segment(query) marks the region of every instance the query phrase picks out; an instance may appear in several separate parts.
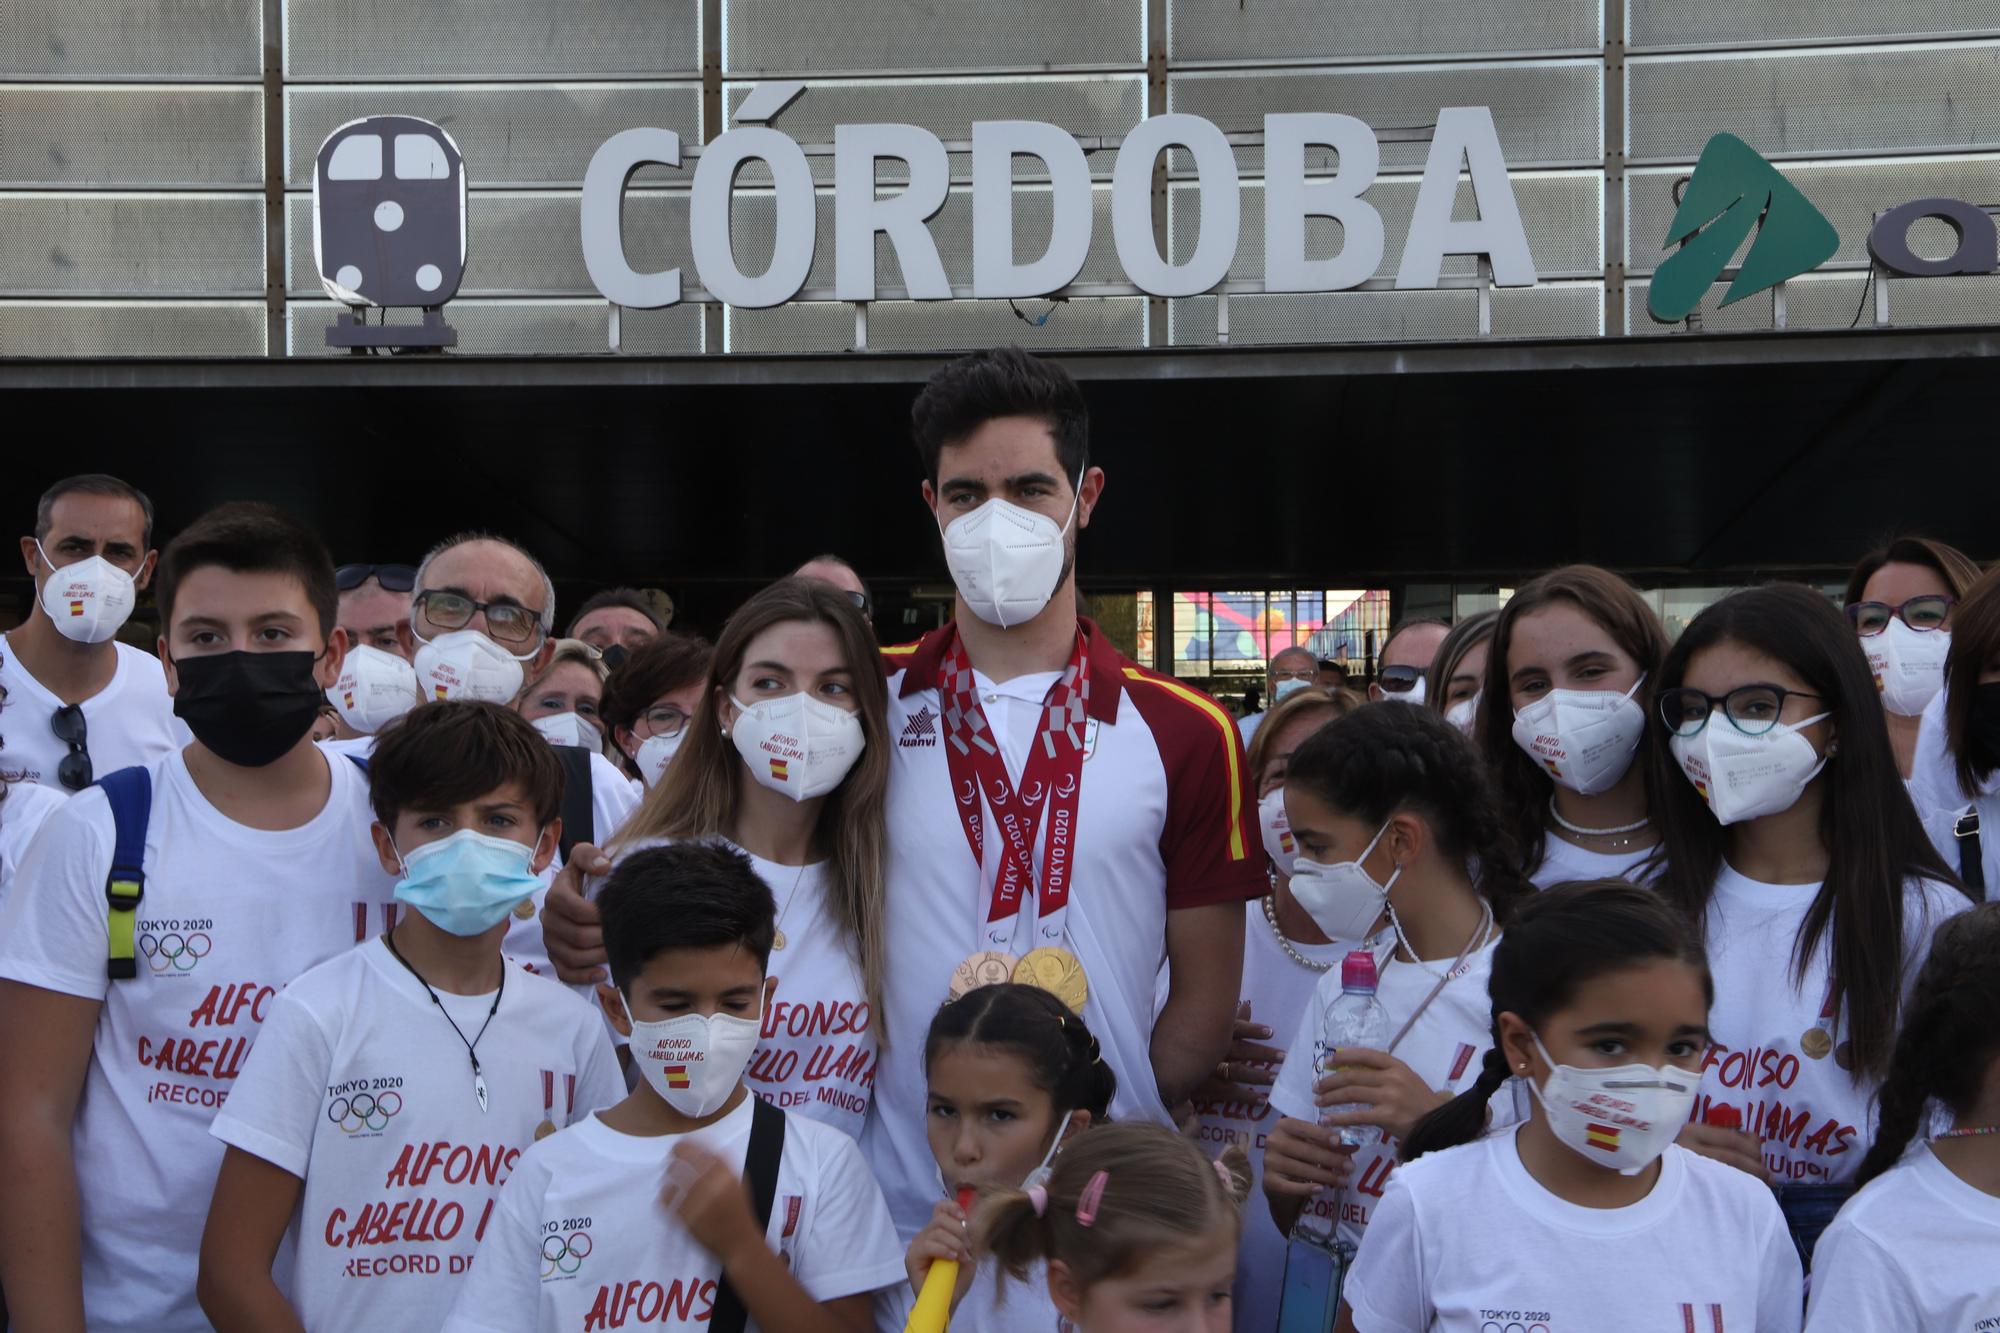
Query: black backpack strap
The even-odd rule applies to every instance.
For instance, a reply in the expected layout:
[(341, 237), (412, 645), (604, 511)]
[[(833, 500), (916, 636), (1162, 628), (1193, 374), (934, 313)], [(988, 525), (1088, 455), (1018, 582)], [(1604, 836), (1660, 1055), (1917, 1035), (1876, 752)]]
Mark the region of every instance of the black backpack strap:
[(150, 772), (142, 767), (128, 767), (107, 775), (95, 784), (104, 792), (114, 821), (114, 843), (111, 866), (105, 888), (108, 910), (107, 976), (112, 981), (136, 978), (135, 935), (136, 913), (144, 895), (144, 852), (152, 799)]
[[(751, 1196), (752, 1206), (760, 1235), (767, 1235), (774, 1204), (785, 1133), (785, 1112), (751, 1093), (753, 1104), (752, 1126), (746, 1157), (744, 1180)], [(747, 1309), (725, 1274), (719, 1280), (709, 1322), (709, 1333), (744, 1333), (747, 1321)]]
[(1976, 900), (1984, 900), (1986, 888), (1980, 834), (1979, 816), (1975, 807), (1960, 815), (1954, 825), (1953, 834), (1958, 841), (1960, 879)]
[(563, 826), (558, 848), (565, 863), (569, 860), (573, 847), (580, 843), (595, 843), (593, 788), (591, 753), (587, 748), (559, 745), (554, 748), (564, 771), (564, 786), (559, 811)]

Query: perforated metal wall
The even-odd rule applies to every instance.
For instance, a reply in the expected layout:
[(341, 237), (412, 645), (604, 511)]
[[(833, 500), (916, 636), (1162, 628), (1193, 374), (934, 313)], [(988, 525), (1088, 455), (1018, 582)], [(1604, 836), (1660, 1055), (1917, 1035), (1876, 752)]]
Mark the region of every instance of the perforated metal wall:
[(727, 75), (891, 71), (913, 73), (975, 69), (1064, 66), (1144, 65), (1145, 0), (842, 0), (836, 5), (788, 0), (725, 0), (723, 19), (725, 70)]

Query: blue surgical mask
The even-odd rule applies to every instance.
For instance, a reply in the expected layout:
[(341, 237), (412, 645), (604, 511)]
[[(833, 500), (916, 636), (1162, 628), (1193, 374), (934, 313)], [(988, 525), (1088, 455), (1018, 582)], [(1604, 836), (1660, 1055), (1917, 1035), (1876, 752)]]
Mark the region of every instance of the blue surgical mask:
[(538, 889), (540, 881), (530, 870), (535, 847), (462, 828), (448, 837), (399, 854), (404, 874), (394, 887), (394, 898), (416, 909), (434, 925), (454, 935), (469, 938), (483, 933), (503, 921), (514, 907)]

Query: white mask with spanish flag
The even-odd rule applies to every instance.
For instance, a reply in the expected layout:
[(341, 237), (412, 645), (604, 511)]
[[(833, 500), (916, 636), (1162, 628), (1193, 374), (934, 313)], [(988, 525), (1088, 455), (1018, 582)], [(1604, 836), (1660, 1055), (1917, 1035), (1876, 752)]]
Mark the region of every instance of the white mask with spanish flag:
[(51, 571), (40, 593), (41, 606), (61, 635), (75, 642), (94, 645), (111, 639), (128, 619), (135, 604), (135, 582), (133, 577), (98, 554), (62, 567), (55, 567), (37, 540), (36, 548)]
[(1298, 853), (1297, 843), (1290, 829), (1284, 805), (1284, 789), (1280, 784), (1259, 800), (1259, 820), (1263, 844), (1272, 862), (1280, 874), (1291, 877)]
[(858, 759), (866, 743), (859, 715), (800, 692), (747, 705), (731, 697), (739, 712), (728, 734), (758, 783), (800, 801), (823, 795), (838, 786)]
[(758, 1042), (762, 1015), (747, 1018), (726, 1014), (683, 1014), (667, 1020), (641, 1022), (634, 1018), (622, 992), (619, 997), (631, 1026), (630, 1051), (646, 1081), (667, 1105), (689, 1118), (701, 1119), (720, 1109), (739, 1083)]
[(1549, 1055), (1538, 1034), (1530, 1032), (1537, 1049), (1551, 1069), (1548, 1078), (1539, 1088), (1529, 1081), (1554, 1136), (1586, 1160), (1634, 1176), (1662, 1156), (1688, 1120), (1701, 1075), (1670, 1065), (1656, 1067), (1637, 1063), (1608, 1068), (1583, 1068), (1558, 1064)]

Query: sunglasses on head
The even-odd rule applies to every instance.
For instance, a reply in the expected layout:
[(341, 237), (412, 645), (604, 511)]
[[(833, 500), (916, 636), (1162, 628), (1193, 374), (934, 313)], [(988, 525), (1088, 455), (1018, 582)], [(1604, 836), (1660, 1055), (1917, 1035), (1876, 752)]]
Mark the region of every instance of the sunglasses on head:
[(386, 564), (358, 563), (339, 566), (335, 572), (336, 589), (343, 593), (355, 589), (372, 577), (386, 590), (396, 592), (409, 592), (415, 585), (416, 567), (405, 564)]

